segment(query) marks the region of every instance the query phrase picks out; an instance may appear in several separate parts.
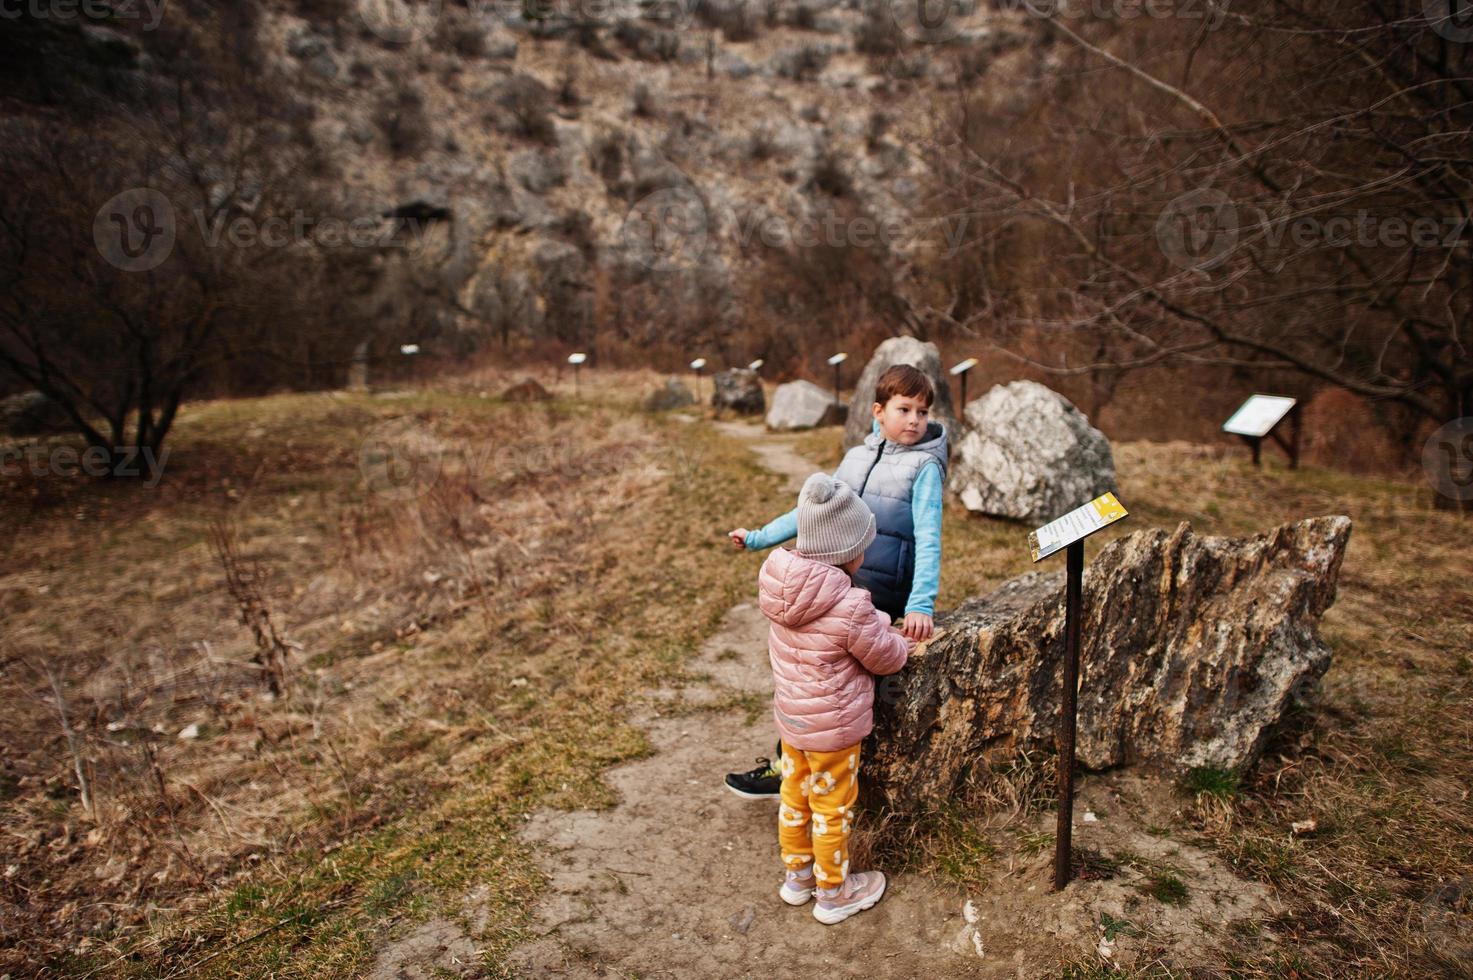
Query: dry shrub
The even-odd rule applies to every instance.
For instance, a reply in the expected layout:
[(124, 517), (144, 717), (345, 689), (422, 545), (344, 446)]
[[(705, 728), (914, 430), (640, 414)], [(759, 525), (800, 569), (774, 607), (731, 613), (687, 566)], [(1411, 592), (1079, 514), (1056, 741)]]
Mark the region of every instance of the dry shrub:
[(1317, 393), (1301, 410), (1303, 431), (1301, 450), (1304, 460), (1356, 473), (1393, 473), (1405, 468), (1404, 456), (1385, 425), (1365, 399), (1338, 388), (1326, 388)]
[[(127, 933), (151, 906), (209, 899), (203, 886), (226, 872), (300, 848), (323, 847), (389, 820), (415, 800), (450, 790), (474, 767), (509, 750), (532, 710), (548, 710), (551, 694), (528, 700), (506, 693), (510, 672), (538, 678), (540, 654), (570, 646), (595, 651), (606, 615), (585, 607), (615, 599), (584, 584), (615, 566), (612, 549), (636, 546), (603, 531), (664, 480), (646, 421), (619, 408), (570, 412), (553, 401), (507, 407), (488, 398), (469, 413), (383, 400), (359, 408), (293, 395), (290, 409), (272, 418), (269, 399), (233, 421), (227, 404), (215, 409), (218, 437), (247, 474), (226, 484), (235, 491), (229, 532), (210, 549), (208, 529), (220, 508), (209, 496), (180, 498), (168, 518), (190, 544), (137, 554), (156, 518), (121, 539), (133, 553), (122, 576), (96, 560), (83, 583), (18, 553), (26, 577), (50, 590), (30, 608), (6, 605), (14, 656), (53, 663), (77, 753), (70, 752), (43, 672), (4, 672), (0, 732), (14, 751), (7, 764), (6, 837), (0, 857), (37, 896), (12, 924), (19, 941), (0, 969), (56, 953), (89, 932)], [(302, 645), (281, 698), (262, 692), (258, 643), (287, 632)], [(593, 655), (577, 656), (556, 697), (588, 698)], [(212, 442), (186, 427), (177, 449), (208, 469)], [(65, 549), (78, 521), (68, 512), (49, 525), (47, 548)], [(76, 767), (86, 773), (95, 819), (78, 807)], [(305, 441), (301, 465), (278, 464), (277, 447)], [(381, 475), (363, 437), (372, 431), (391, 463)], [(148, 590), (152, 616), (118, 614), (137, 605), (139, 590)], [(268, 577), (251, 569), (287, 566), (293, 575)], [(508, 440), (503, 420), (513, 414), (524, 422)], [(252, 629), (241, 629), (232, 614), (250, 610)], [(255, 463), (234, 457), (264, 448), (268, 456)], [(244, 427), (271, 433), (247, 440)]]

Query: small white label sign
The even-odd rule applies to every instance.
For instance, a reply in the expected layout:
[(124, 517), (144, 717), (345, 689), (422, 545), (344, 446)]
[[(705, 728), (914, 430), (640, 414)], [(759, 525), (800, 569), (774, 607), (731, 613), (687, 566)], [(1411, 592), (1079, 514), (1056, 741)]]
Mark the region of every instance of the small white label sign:
[(1112, 492), (1108, 492), (1101, 496), (1030, 533), (1029, 542), (1033, 561), (1036, 562), (1101, 529), (1125, 517), (1128, 513)]
[(1223, 431), (1233, 434), (1257, 438), (1265, 436), (1296, 404), (1296, 399), (1284, 396), (1254, 394), (1247, 399), (1222, 426)]

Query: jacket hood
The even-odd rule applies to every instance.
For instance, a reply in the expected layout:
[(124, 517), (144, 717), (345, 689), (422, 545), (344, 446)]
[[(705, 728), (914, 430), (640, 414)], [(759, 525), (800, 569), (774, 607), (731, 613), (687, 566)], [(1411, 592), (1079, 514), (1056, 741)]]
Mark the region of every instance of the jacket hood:
[(884, 441), (884, 454), (903, 452), (923, 452), (933, 457), (940, 464), (943, 480), (948, 472), (949, 458), (949, 444), (947, 430), (943, 424), (934, 420), (928, 421), (926, 430), (920, 441), (913, 445), (906, 446), (896, 442), (884, 440), (879, 430), (878, 420), (874, 420), (871, 431), (865, 438), (864, 445), (877, 450)]
[(852, 586), (850, 578), (841, 568), (804, 557), (797, 552), (779, 548), (772, 552), (764, 563), (759, 575), (759, 607), (767, 618), (788, 628), (798, 628), (826, 613), (842, 600)]

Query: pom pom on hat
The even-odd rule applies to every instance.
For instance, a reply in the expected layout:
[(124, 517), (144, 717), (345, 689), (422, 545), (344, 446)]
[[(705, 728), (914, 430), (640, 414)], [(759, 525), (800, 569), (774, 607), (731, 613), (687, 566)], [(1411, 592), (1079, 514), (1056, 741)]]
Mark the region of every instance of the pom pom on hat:
[(797, 550), (806, 557), (829, 564), (842, 565), (863, 554), (876, 537), (876, 522), (872, 512), (847, 484), (824, 473), (815, 473), (806, 480), (799, 495)]

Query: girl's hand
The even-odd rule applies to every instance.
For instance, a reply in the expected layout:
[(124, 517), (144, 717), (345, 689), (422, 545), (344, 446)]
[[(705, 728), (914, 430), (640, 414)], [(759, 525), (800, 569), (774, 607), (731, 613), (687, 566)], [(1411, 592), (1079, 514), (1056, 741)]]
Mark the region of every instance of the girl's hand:
[(928, 640), (934, 633), (933, 617), (923, 613), (914, 612), (906, 614), (901, 631), (907, 637), (917, 642)]
[(734, 547), (739, 550), (745, 550), (745, 542), (746, 538), (749, 533), (748, 529), (743, 528), (739, 528), (729, 532), (729, 537)]

